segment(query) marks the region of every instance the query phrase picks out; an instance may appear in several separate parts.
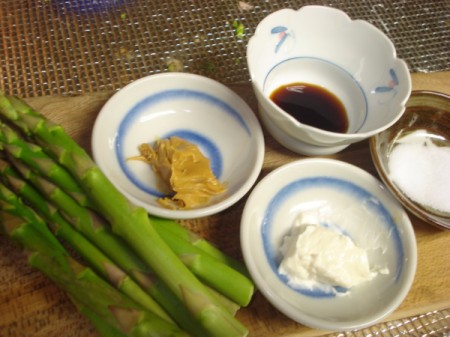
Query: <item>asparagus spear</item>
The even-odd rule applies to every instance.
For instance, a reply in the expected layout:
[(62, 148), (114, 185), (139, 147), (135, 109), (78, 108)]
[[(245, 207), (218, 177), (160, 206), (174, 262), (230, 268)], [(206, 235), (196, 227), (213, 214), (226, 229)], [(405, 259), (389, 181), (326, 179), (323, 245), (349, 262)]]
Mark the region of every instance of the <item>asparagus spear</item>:
[[(80, 254), (100, 275), (124, 293), (148, 310), (168, 321), (173, 322), (171, 318), (167, 314), (154, 299), (147, 294), (144, 290), (119, 267), (82, 235), (71, 227), (70, 225), (51, 204), (47, 203), (35, 189), (23, 180), (13, 171), (11, 167), (5, 166), (4, 161), (0, 160), (0, 167), (3, 166), (4, 179), (6, 177), (14, 191), (19, 195), (44, 218), (50, 226), (55, 235), (59, 236)], [(0, 187), (4, 192), (6, 187), (0, 183)]]
[(209, 285), (241, 306), (247, 306), (251, 300), (254, 290), (254, 285), (247, 277), (225, 264), (202, 252), (202, 250), (190, 244), (177, 236), (171, 235), (164, 235), (168, 232), (163, 231), (159, 231), (160, 235), (169, 246), (180, 258), (183, 262), (192, 272)]
[(2, 148), (12, 156), (21, 160), (27, 165), (52, 181), (63, 189), (79, 202), (82, 205), (87, 206), (89, 202), (84, 193), (76, 182), (66, 170), (55, 164), (54, 160), (47, 155), (40, 147), (28, 142), (24, 140), (12, 129), (5, 124), (0, 122), (0, 141), (3, 145)]
[[(64, 212), (79, 231), (102, 249), (128, 273), (138, 278), (142, 284), (147, 284), (151, 281), (145, 276), (152, 273), (140, 259), (116, 236), (112, 234), (95, 214), (80, 206), (56, 186), (41, 177), (36, 175), (31, 170), (16, 162), (16, 166), (28, 180), (30, 180)], [(159, 233), (163, 239), (181, 259), (188, 268), (210, 286), (240, 305), (244, 306), (248, 305), (254, 290), (253, 283), (244, 275), (228, 266), (224, 260), (226, 256), (222, 253), (219, 260), (193, 245), (189, 242), (160, 227)], [(156, 293), (158, 286), (154, 285), (150, 291), (158, 300), (160, 291)], [(155, 283), (160, 282), (153, 277)], [(181, 258), (187, 255), (191, 258)], [(2, 165), (0, 161), (0, 170)]]
[[(73, 233), (68, 229), (63, 230), (59, 229), (58, 233), (76, 248), (92, 265), (96, 265), (106, 279), (112, 279), (113, 284), (121, 288), (123, 292), (127, 294), (148, 309), (152, 310), (153, 304), (151, 299), (139, 289), (133, 290), (136, 286), (132, 284), (133, 282), (127, 279), (126, 275), (105, 257), (97, 252), (91, 253), (89, 247), (91, 242), (86, 242), (84, 237), (79, 238), (79, 233)], [(156, 276), (150, 276), (155, 281), (147, 280), (142, 271), (142, 273), (139, 279), (143, 285), (147, 287), (147, 292), (155, 296), (156, 299), (163, 303), (163, 307), (173, 316), (182, 327), (198, 336), (202, 336), (206, 333), (194, 324), (190, 315), (181, 304), (159, 280), (156, 280)], [(0, 158), (0, 171), (2, 174), (2, 180), (6, 181), (15, 191), (42, 213), (49, 219), (55, 215), (56, 219), (52, 221), (63, 223), (66, 228), (69, 224), (64, 224), (65, 220), (56, 215), (55, 211), (41, 195), (29, 184), (25, 182), (9, 163)], [(55, 199), (57, 205), (61, 205), (63, 210), (68, 208), (64, 205), (72, 205), (73, 200), (62, 192), (58, 193), (50, 193), (48, 185), (56, 187), (49, 182), (45, 183), (43, 178), (35, 175), (20, 164), (16, 162), (23, 169), (19, 170), (25, 174), (29, 178), (39, 186), (43, 187), (43, 191), (46, 196), (53, 195), (51, 199)], [(234, 315), (240, 306), (234, 303), (212, 289), (210, 289), (226, 308)], [(87, 210), (75, 203), (73, 208), (73, 212), (69, 212), (69, 218), (73, 218), (77, 216), (77, 211), (83, 212)], [(168, 318), (167, 315), (159, 313), (163, 317)], [(128, 282), (132, 286), (126, 286)], [(130, 262), (131, 267), (134, 262)], [(148, 271), (147, 275), (152, 272)], [(159, 309), (155, 311), (158, 313)]]
[(150, 220), (157, 231), (163, 238), (169, 236), (172, 238), (174, 236), (178, 237), (188, 242), (212, 257), (232, 268), (244, 275), (250, 278), (248, 271), (243, 263), (223, 253), (222, 251), (200, 236), (191, 231), (179, 223), (171, 219), (165, 219), (157, 217), (151, 217)]
[(91, 270), (74, 260), (57, 241), (47, 239), (49, 238), (36, 223), (42, 222), (37, 215), (22, 217), (22, 212), (29, 213), (28, 207), (19, 202), (13, 204), (4, 199), (0, 199), (0, 224), (4, 232), (30, 252), (28, 260), (29, 264), (41, 271), (77, 301), (91, 310), (107, 324), (114, 328), (119, 330), (126, 336), (134, 337), (149, 336), (158, 337), (162, 336), (187, 337), (190, 336), (170, 323), (147, 311), (111, 286)]
[[(44, 237), (45, 241), (55, 248), (54, 254), (58, 257), (66, 253), (65, 251), (58, 241), (49, 231), (45, 222), (41, 220), (32, 209), (25, 207), (20, 199), (8, 188), (4, 185), (0, 183), (0, 209), (3, 213), (2, 224), (2, 229), (6, 234), (13, 233), (16, 228), (20, 228), (18, 224), (22, 224), (19, 220), (33, 224), (34, 230), (40, 232), (40, 236)], [(28, 246), (32, 247), (33, 241)]]
[(83, 305), (97, 313), (106, 323), (130, 337), (158, 337), (162, 336), (173, 337), (188, 337), (189, 335), (178, 328), (176, 326), (141, 308), (128, 298), (107, 283), (90, 269), (82, 265), (68, 256), (69, 266), (72, 268), (66, 273), (46, 255), (42, 254), (38, 252), (30, 257), (29, 261), (30, 265), (42, 271), (61, 288)]
[[(109, 256), (129, 274), (139, 279), (146, 283), (152, 283), (151, 278), (145, 279), (145, 275), (152, 273), (145, 263), (139, 258), (135, 254), (129, 246), (120, 238), (112, 234), (106, 223), (94, 212), (86, 208), (81, 206), (58, 186), (36, 174), (28, 167), (24, 165), (19, 161), (12, 159), (10, 161), (19, 172), (21, 176), (29, 182), (42, 193), (41, 199), (47, 200), (59, 208), (66, 219), (80, 232), (93, 242)], [(0, 160), (0, 172), (3, 172), (5, 178), (11, 180), (13, 177), (18, 178), (18, 173), (13, 173), (9, 163)]]
[[(115, 262), (126, 272), (133, 276), (137, 281), (170, 315), (181, 326), (186, 330), (199, 336), (203, 336), (207, 333), (196, 324), (191, 315), (178, 299), (174, 295), (130, 249), (105, 227), (100, 218), (95, 217), (94, 213), (79, 205), (55, 185), (36, 174), (19, 162), (11, 160), (15, 166), (27, 180), (33, 183), (42, 193), (43, 197), (28, 194), (30, 189), (22, 179), (18, 179), (18, 175), (6, 161), (0, 159), (0, 171), (5, 179), (15, 188), (16, 192), (31, 200), (30, 203), (40, 203), (36, 207), (44, 211), (49, 207), (45, 197), (54, 203), (66, 216), (76, 228), (105, 252), (108, 256), (116, 257)], [(238, 309), (238, 305), (214, 292), (214, 296), (234, 315)], [(69, 240), (76, 235), (68, 233)], [(77, 240), (72, 245), (77, 246)]]
[(100, 335), (104, 337), (126, 337), (126, 335), (115, 327), (110, 324), (102, 317), (89, 307), (85, 305), (78, 300), (69, 295), (68, 296), (74, 305), (75, 305), (79, 312), (83, 314), (92, 324)]
[[(103, 276), (139, 303), (143, 302), (148, 309), (153, 310), (162, 317), (170, 321), (174, 319), (181, 327), (199, 337), (207, 335), (205, 331), (194, 321), (191, 314), (165, 285), (135, 256), (133, 252), (106, 229), (99, 219), (89, 226), (89, 211), (78, 204), (56, 186), (37, 175), (19, 163), (14, 162), (22, 173), (39, 187), (43, 196), (24, 180), (20, 176), (6, 161), (0, 159), (0, 171), (3, 175), (3, 180), (7, 180), (14, 190), (43, 214), (52, 223), (57, 223), (53, 227), (56, 234), (61, 236)], [(108, 254), (112, 254), (106, 256), (75, 230), (71, 228), (65, 220), (46, 200), (45, 196), (49, 197), (61, 210), (66, 211), (68, 219), (74, 220), (76, 227), (81, 229), (83, 234), (94, 243), (98, 244)], [(116, 261), (117, 267), (107, 256), (119, 257)], [(127, 277), (132, 274), (137, 283)], [(161, 307), (166, 311), (162, 312)]]
[[(80, 219), (74, 224), (77, 228), (100, 247), (129, 273), (134, 274), (138, 271), (140, 272), (139, 279), (150, 272), (140, 260), (120, 241), (107, 230), (100, 221), (92, 221), (94, 214), (90, 215), (88, 211), (74, 202), (54, 185), (46, 181), (18, 163), (16, 164), (24, 175), (41, 188), (45, 194), (55, 201), (58, 206), (68, 214), (70, 219)], [(244, 306), (248, 305), (254, 290), (252, 282), (247, 278), (235, 270), (205, 254), (199, 249), (193, 246), (186, 241), (162, 229), (161, 233), (164, 240), (189, 268), (193, 272), (210, 286), (240, 305)], [(25, 182), (11, 179), (11, 174), (5, 174), (16, 186), (20, 184), (15, 191), (22, 189)], [(31, 203), (38, 198), (30, 196)], [(66, 234), (71, 238), (75, 237), (75, 234)], [(60, 224), (65, 219), (56, 219)], [(0, 169), (4, 165), (0, 160)], [(148, 284), (148, 281), (140, 281)], [(97, 223), (94, 225), (90, 222)]]
[(33, 136), (40, 145), (74, 176), (96, 207), (109, 222), (112, 226), (112, 230), (130, 244), (142, 258), (157, 274), (189, 309), (211, 336), (245, 336), (249, 333), (246, 328), (228, 312), (221, 305), (200, 281), (192, 274), (175, 254), (159, 236), (150, 222), (145, 210), (133, 205), (120, 193), (95, 164), (86, 152), (66, 133), (62, 127), (51, 123), (20, 99), (13, 97), (6, 97), (0, 94), (0, 112), (9, 120), (26, 132)]

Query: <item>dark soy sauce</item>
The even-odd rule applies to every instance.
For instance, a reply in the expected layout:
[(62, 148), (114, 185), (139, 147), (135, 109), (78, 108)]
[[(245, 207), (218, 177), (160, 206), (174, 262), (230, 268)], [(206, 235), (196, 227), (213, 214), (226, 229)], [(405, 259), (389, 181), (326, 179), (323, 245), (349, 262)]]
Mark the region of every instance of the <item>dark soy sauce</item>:
[(317, 85), (305, 83), (293, 83), (279, 87), (270, 95), (270, 99), (282, 109), (301, 123), (305, 124), (328, 131), (342, 133), (348, 132), (348, 117), (344, 106), (340, 100), (333, 94), (327, 90)]

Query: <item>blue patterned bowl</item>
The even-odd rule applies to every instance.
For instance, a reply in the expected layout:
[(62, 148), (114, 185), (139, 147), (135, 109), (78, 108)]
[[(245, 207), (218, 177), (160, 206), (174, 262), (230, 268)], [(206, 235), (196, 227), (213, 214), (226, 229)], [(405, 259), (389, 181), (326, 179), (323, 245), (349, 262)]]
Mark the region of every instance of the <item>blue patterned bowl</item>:
[[(387, 36), (371, 24), (361, 20), (352, 20), (342, 11), (328, 7), (316, 6), (305, 6), (298, 10), (283, 9), (269, 15), (260, 22), (247, 47), (247, 61), (252, 82), (259, 105), (259, 110), (263, 121), (270, 133), (281, 143), (292, 150), (308, 155), (336, 153), (350, 144), (372, 136), (384, 130), (396, 122), (404, 112), (406, 102), (411, 92), (411, 81), (408, 68), (404, 61), (397, 58), (394, 46)], [(327, 130), (305, 122), (301, 116), (297, 119), (278, 106), (270, 97), (277, 88), (288, 85), (296, 90), (302, 89), (298, 84), (314, 85), (324, 89), (336, 96), (344, 107), (348, 125), (347, 130), (339, 132)], [(331, 112), (327, 110), (319, 113), (325, 118), (329, 118)]]
[[(232, 205), (245, 195), (255, 182), (262, 167), (264, 155), (264, 141), (261, 127), (255, 115), (248, 105), (232, 90), (214, 80), (198, 75), (183, 73), (165, 73), (145, 77), (130, 84), (111, 97), (101, 110), (94, 125), (92, 139), (93, 156), (99, 166), (120, 191), (134, 203), (147, 209), (149, 213), (162, 217), (176, 219), (199, 218), (219, 212)], [(217, 179), (226, 185), (227, 189), (223, 194), (216, 196), (207, 204), (199, 208), (178, 210), (165, 208), (156, 201), (164, 196), (158, 178), (146, 162), (127, 159), (139, 155), (138, 146), (143, 143), (153, 143), (158, 139), (177, 136), (196, 144), (210, 162), (211, 168)]]
[[(246, 202), (241, 221), (241, 246), (245, 262), (258, 289), (276, 308), (290, 318), (304, 325), (320, 329), (338, 331), (357, 329), (369, 326), (381, 320), (394, 311), (402, 302), (411, 288), (415, 275), (417, 260), (417, 251), (414, 230), (407, 214), (400, 204), (376, 178), (358, 167), (336, 160), (321, 158), (309, 158), (292, 162), (278, 168), (267, 175), (255, 186)], [(286, 236), (291, 234), (299, 219), (304, 219), (307, 223), (331, 229), (350, 238), (356, 246), (366, 251), (370, 270), (378, 271), (372, 279), (348, 288), (326, 283), (315, 284), (307, 283), (293, 285), (279, 269), (283, 254), (281, 247)], [(324, 260), (331, 258), (333, 265), (338, 264), (339, 251), (333, 250)], [(324, 251), (328, 251), (322, 242), (302, 241), (304, 247), (315, 243)], [(310, 262), (315, 259), (308, 256), (305, 260), (312, 264), (311, 271), (322, 270), (318, 265)]]

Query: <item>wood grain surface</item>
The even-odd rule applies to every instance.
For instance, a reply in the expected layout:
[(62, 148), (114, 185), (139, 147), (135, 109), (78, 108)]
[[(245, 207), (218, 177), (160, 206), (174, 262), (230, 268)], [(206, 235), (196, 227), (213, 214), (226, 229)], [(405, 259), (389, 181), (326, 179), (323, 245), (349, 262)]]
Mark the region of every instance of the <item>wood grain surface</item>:
[[(99, 337), (87, 320), (79, 314), (63, 293), (39, 272), (27, 266), (25, 258), (18, 247), (5, 238), (0, 236), (0, 337)], [(437, 229), (427, 224), (410, 214), (416, 234), (418, 246), (418, 266), (415, 281), (407, 297), (401, 305), (387, 320), (401, 318), (425, 313), (429, 311), (450, 308), (450, 232)], [(73, 97), (36, 97), (28, 100), (35, 108), (42, 112), (55, 122), (62, 124), (75, 139), (89, 151), (92, 126), (100, 109), (112, 93), (98, 93)], [(273, 307), (257, 292), (248, 308), (241, 309), (238, 313), (238, 318), (249, 327), (251, 336), (263, 337), (282, 336), (316, 336), (327, 332), (314, 330), (296, 323), (285, 317)], [(239, 229), (240, 216), (246, 200), (245, 196), (241, 201), (218, 215), (196, 220), (182, 222), (208, 239), (224, 251), (240, 260)], [(303, 157), (281, 147), (265, 131), (266, 151), (264, 166), (259, 179), (275, 168), (290, 161), (301, 159)], [(360, 167), (377, 177), (376, 170), (372, 163), (367, 140), (349, 147), (340, 153), (328, 157), (345, 161)], [(412, 75), (414, 90), (433, 90), (450, 94), (450, 72)], [(256, 100), (249, 84), (228, 85), (243, 98), (256, 113)]]

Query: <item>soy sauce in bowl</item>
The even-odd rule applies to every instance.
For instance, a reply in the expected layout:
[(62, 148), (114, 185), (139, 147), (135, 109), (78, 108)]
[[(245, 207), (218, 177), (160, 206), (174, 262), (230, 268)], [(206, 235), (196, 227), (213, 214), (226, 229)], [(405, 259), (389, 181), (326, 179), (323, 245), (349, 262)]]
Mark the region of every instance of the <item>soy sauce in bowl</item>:
[(349, 124), (345, 107), (338, 97), (326, 89), (317, 85), (306, 83), (291, 83), (278, 88), (271, 93), (270, 99), (282, 109), (301, 123), (332, 132), (343, 133), (347, 132)]

